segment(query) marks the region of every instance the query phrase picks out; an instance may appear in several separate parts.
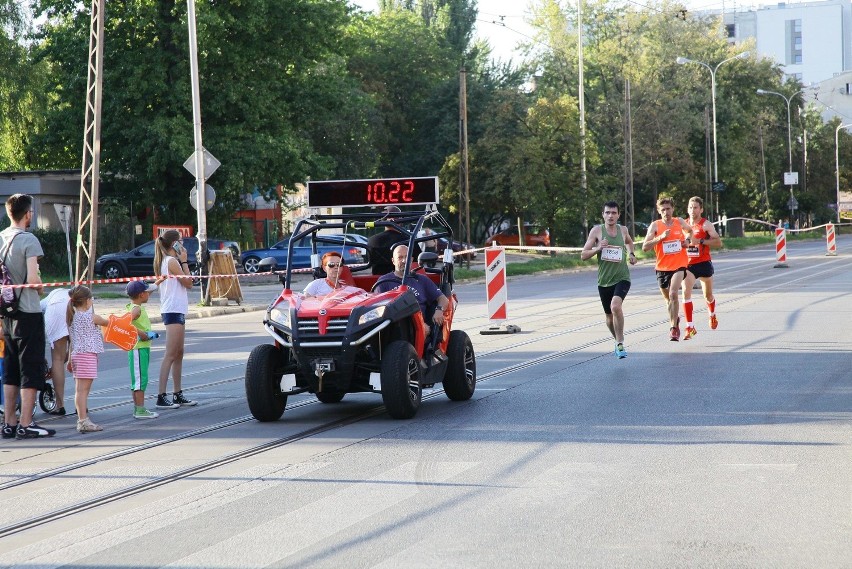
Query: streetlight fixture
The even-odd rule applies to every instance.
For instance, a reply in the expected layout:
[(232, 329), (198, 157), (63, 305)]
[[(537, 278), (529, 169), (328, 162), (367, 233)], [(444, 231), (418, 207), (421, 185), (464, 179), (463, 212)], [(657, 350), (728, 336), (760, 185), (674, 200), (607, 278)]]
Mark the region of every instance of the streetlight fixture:
[[(792, 177), (792, 165), (791, 127), (791, 112), (790, 110), (791, 98), (784, 95), (782, 93), (760, 89), (757, 89), (757, 94), (762, 95), (773, 95), (778, 96), (785, 100), (787, 108), (788, 146), (788, 171)], [(793, 181), (791, 177), (789, 185), (790, 199), (789, 203), (791, 212), (791, 217), (790, 221), (792, 224), (796, 204), (793, 192)]]
[(837, 127), (835, 133), (835, 142), (836, 184), (836, 199), (837, 221), (839, 225), (841, 223), (840, 204), (840, 191), (839, 168), (839, 131), (844, 128), (852, 126), (852, 123), (845, 123), (847, 124), (842, 124)]
[[(678, 64), (694, 63), (705, 67), (710, 71), (711, 79), (711, 91), (712, 113), (713, 131), (712, 129), (713, 141), (713, 187), (718, 181), (718, 163), (717, 140), (716, 101), (716, 82), (715, 78), (716, 72), (722, 64), (738, 59), (741, 59), (750, 55), (748, 50), (734, 56), (724, 60), (712, 67), (707, 63), (683, 57), (678, 57), (675, 62)], [(719, 218), (719, 196), (717, 191), (716, 217)]]

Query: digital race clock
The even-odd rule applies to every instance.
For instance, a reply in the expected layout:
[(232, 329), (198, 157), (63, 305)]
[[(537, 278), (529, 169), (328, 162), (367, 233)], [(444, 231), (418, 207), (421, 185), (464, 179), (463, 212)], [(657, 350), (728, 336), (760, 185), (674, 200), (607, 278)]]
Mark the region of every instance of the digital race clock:
[(360, 207), (369, 206), (437, 204), (439, 200), (438, 183), (437, 177), (420, 177), (418, 178), (403, 178), (325, 181), (309, 181), (307, 185), (307, 207)]

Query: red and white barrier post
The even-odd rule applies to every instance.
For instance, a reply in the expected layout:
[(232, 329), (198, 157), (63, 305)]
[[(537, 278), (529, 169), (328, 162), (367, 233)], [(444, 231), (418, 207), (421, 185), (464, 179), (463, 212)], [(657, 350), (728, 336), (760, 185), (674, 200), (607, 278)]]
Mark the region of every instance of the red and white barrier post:
[(505, 251), (501, 248), (492, 247), (485, 249), (487, 311), (491, 326), (486, 330), (481, 330), (480, 334), (504, 334), (517, 332), (521, 329), (517, 326), (502, 324), (507, 318), (507, 292)]
[(776, 253), (776, 259), (777, 261), (773, 268), (788, 268), (786, 261), (786, 233), (784, 228), (779, 227), (775, 229)]
[(826, 226), (826, 231), (827, 249), (826, 256), (837, 256), (836, 242), (835, 227), (830, 221)]

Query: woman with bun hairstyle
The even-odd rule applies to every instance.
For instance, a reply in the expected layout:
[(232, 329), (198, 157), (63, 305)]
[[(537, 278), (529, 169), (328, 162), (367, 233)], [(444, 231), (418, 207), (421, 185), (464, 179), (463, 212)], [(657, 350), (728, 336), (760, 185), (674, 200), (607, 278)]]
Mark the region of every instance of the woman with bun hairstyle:
[[(160, 409), (174, 409), (184, 406), (193, 406), (197, 403), (182, 396), (181, 377), (185, 337), (185, 320), (188, 309), (188, 292), (193, 286), (191, 273), (187, 260), (187, 252), (182, 245), (180, 233), (176, 230), (167, 230), (156, 239), (153, 271), (158, 278), (156, 282), (159, 288), (162, 320), (166, 330), (165, 352), (159, 375), (159, 387), (156, 407)], [(173, 381), (173, 396), (168, 398), (166, 391), (170, 373)]]

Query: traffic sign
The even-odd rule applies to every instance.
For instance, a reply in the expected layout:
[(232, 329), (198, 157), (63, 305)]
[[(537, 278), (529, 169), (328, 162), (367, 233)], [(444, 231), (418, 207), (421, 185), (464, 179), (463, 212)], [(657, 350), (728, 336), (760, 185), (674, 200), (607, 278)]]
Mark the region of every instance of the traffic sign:
[(724, 182), (720, 181), (713, 182), (711, 191), (716, 192), (722, 192), (726, 190), (726, 186)]
[[(205, 188), (205, 210), (208, 211), (212, 208), (215, 203), (216, 195), (213, 187), (206, 183)], [(197, 210), (197, 190), (194, 186), (190, 191), (190, 195), (189, 197), (191, 206)]]
[[(218, 168), (221, 164), (210, 152), (203, 148), (204, 172), (204, 177), (209, 178)], [(184, 162), (183, 167), (189, 171), (192, 175), (197, 177), (195, 162), (196, 153), (195, 152)]]
[(798, 185), (798, 172), (784, 172), (784, 185)]
[(795, 197), (791, 195), (787, 203), (787, 208), (791, 210), (797, 210), (799, 206), (798, 202)]

